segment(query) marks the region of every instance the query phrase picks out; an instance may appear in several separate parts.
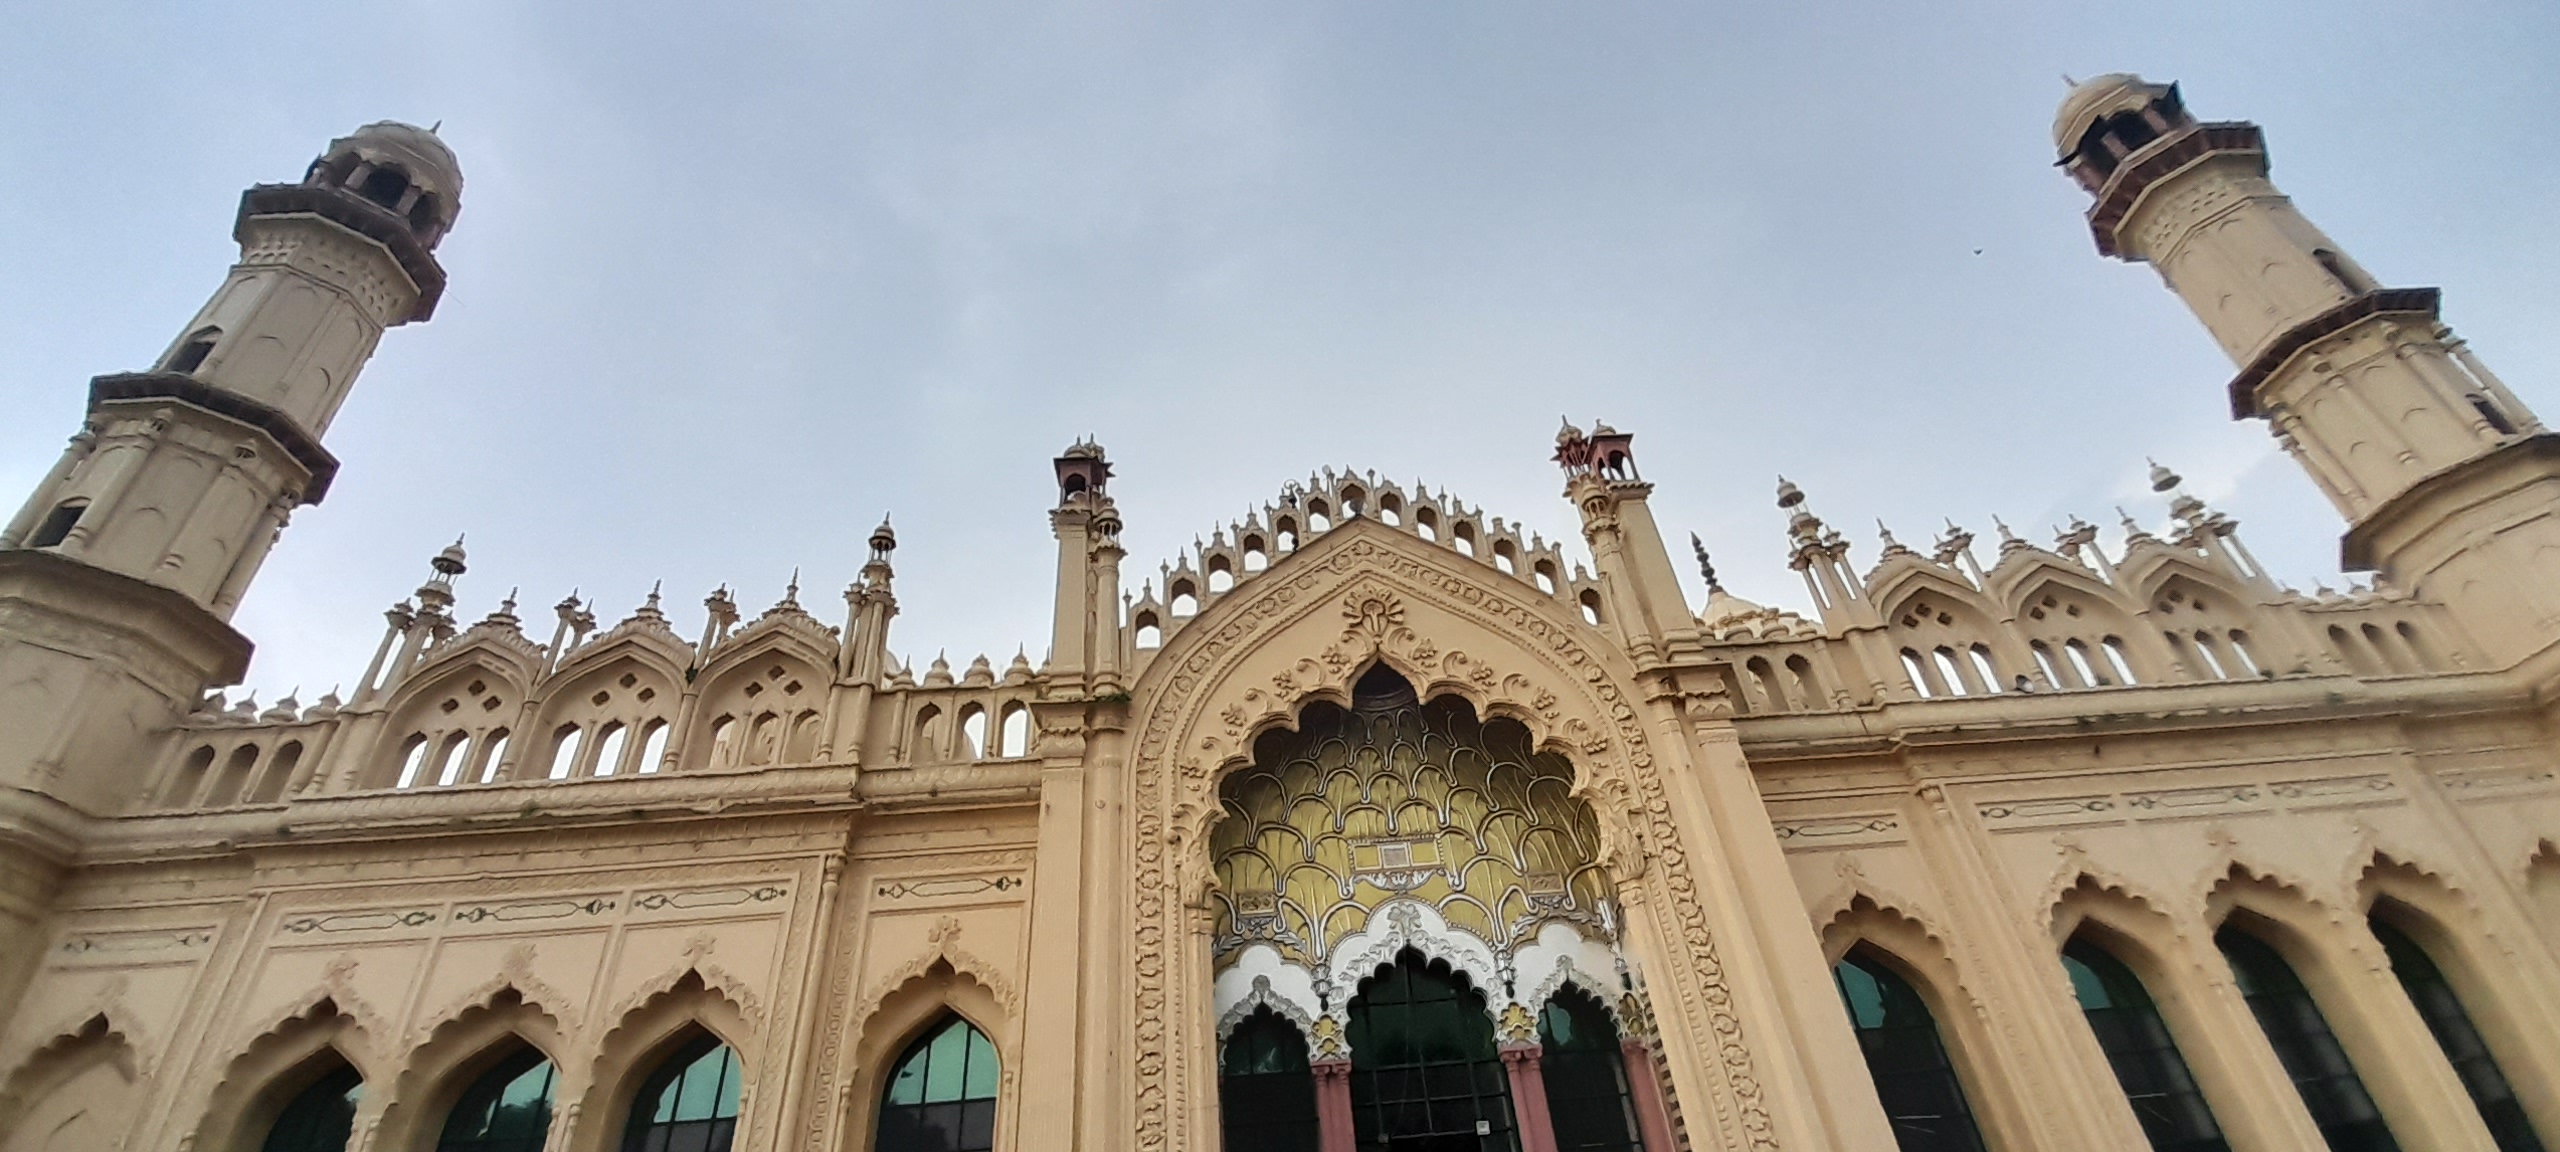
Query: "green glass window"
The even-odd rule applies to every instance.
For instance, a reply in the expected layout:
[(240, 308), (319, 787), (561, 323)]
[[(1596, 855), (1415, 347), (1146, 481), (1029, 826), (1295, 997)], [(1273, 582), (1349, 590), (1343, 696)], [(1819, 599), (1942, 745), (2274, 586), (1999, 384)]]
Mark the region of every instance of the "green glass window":
[(519, 1042), (513, 1051), (488, 1069), (468, 1088), (449, 1114), (435, 1152), (541, 1152), (551, 1116), (554, 1066), (540, 1051)]
[(1356, 1147), (1361, 1152), (1403, 1152), (1407, 1149), (1429, 1149), (1433, 1152), (1518, 1152), (1506, 1073), (1500, 1061), (1484, 997), (1444, 962), (1430, 961), (1408, 949), (1365, 981), (1349, 1006), (1348, 1034), (1352, 1059), (1351, 1088)]
[(2371, 929), (2385, 950), (2397, 978), (2454, 1067), (2486, 1123), (2500, 1152), (2544, 1152), (2544, 1148), (2498, 1064), (2451, 986), (2427, 952), (2417, 942), (2377, 915), (2370, 920)]
[(2155, 1152), (2228, 1152), (2228, 1145), (2165, 1024), (2138, 978), (2116, 956), (2084, 937), (2074, 937), (2064, 948), (2063, 963), (2085, 1017)]
[(351, 1136), (354, 1116), (363, 1094), (362, 1076), (351, 1066), (341, 1062), (294, 1097), (278, 1117), (261, 1146), (261, 1152), (343, 1152)]
[(1623, 1051), (1613, 1022), (1600, 1000), (1568, 984), (1551, 997), (1540, 1014), (1540, 1069), (1558, 1152), (1641, 1152)]
[(705, 1032), (684, 1043), (645, 1081), (634, 1099), (622, 1143), (625, 1152), (729, 1152), (735, 1136), (740, 1094), (740, 1066), (735, 1050)]
[(1258, 1008), (1231, 1031), (1221, 1054), (1220, 1098), (1224, 1152), (1317, 1152), (1319, 1128), (1306, 1042), (1296, 1026), (1266, 1006)]
[(2398, 1145), (2316, 1004), (2291, 967), (2272, 947), (2237, 927), (2224, 926), (2214, 940), (2229, 962), (2247, 1003), (2333, 1152), (2398, 1152)]
[(992, 1148), (1000, 1065), (991, 1041), (965, 1020), (952, 1014), (931, 1027), (900, 1056), (884, 1089), (874, 1152), (989, 1152)]
[(1835, 965), (1834, 976), (1901, 1152), (1982, 1152), (1982, 1141), (1932, 1015), (1922, 997), (1892, 967), (1860, 946)]

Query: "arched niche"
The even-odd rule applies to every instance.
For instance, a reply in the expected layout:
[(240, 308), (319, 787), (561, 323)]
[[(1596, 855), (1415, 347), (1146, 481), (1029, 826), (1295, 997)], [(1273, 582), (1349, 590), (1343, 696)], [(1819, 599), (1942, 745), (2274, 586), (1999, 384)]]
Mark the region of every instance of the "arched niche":
[(374, 1048), (366, 1031), (331, 998), (323, 997), (302, 1013), (281, 1022), (246, 1046), (231, 1060), (211, 1094), (194, 1134), (196, 1148), (255, 1148), (261, 1145), (286, 1107), (311, 1086), (342, 1068), (353, 1068), (368, 1090), (358, 1116), (380, 1109), (384, 1079), (374, 1065)]
[(700, 972), (690, 970), (625, 1014), (588, 1055), (583, 1089), (568, 1106), (576, 1118), (566, 1135), (565, 1152), (604, 1152), (621, 1147), (629, 1112), (639, 1089), (665, 1062), (705, 1035), (737, 1052), (742, 1072), (739, 1111), (742, 1128), (754, 1102), (759, 1062), (751, 1044), (753, 1029), (739, 1005), (705, 982)]
[(1534, 748), (1526, 725), (1506, 718), (1481, 720), (1467, 701), (1451, 694), (1424, 701), (1392, 668), (1372, 663), (1353, 683), (1349, 708), (1318, 699), (1299, 710), (1293, 725), (1260, 733), (1250, 766), (1228, 773), (1218, 785), (1222, 819), (1211, 830), (1215, 965), (1223, 972), (1248, 945), (1264, 945), (1326, 989), (1344, 988), (1380, 961), (1363, 953), (1421, 947), (1467, 974), (1501, 1012), (1519, 960), (1552, 925), (1605, 943), (1616, 937), (1615, 884), (1597, 860), (1601, 849), (1598, 817), (1574, 791), (1575, 766), (1560, 750)]
[[(820, 658), (803, 650), (808, 646), (791, 633), (770, 633), (750, 651), (726, 653), (698, 679), (697, 722), (679, 761), (684, 768), (748, 766), (791, 761), (794, 742), (791, 738), (803, 721), (821, 715), (831, 678)], [(714, 756), (715, 731), (723, 721), (737, 725), (725, 760)], [(771, 751), (759, 742), (759, 724), (770, 724)]]
[(898, 1056), (923, 1033), (955, 1015), (987, 1037), (1001, 1061), (996, 1128), (999, 1146), (1033, 1146), (1012, 1136), (1018, 1116), (1019, 1022), (1005, 1011), (1004, 996), (944, 957), (938, 957), (919, 971), (901, 981), (858, 1021), (847, 1064), (854, 1072), (845, 1092), (839, 1142), (844, 1148), (869, 1149), (883, 1093)]
[(1215, 880), (1206, 838), (1219, 810), (1215, 790), (1223, 777), (1250, 764), (1253, 741), (1266, 729), (1287, 727), (1310, 699), (1350, 705), (1354, 679), (1372, 664), (1385, 664), (1427, 698), (1457, 695), (1481, 717), (1514, 719), (1528, 730), (1533, 748), (1563, 751), (1577, 768), (1574, 790), (1599, 817), (1600, 863), (1616, 879), (1648, 987), (1681, 989), (1653, 1003), (1674, 1085), (1699, 1096), (1683, 1113), (1731, 1144), (1778, 1130), (1754, 1043), (1775, 1043), (1745, 1027), (1732, 992), (1692, 862), (1710, 847), (1673, 815), (1696, 801), (1665, 782), (1686, 763), (1686, 746), (1658, 747), (1632, 667), (1562, 603), (1395, 529), (1357, 517), (1302, 545), (1291, 561), (1237, 587), (1168, 639), (1133, 687), (1128, 857), (1117, 876), (1135, 963), (1129, 985), (1133, 1145), (1207, 1147), (1217, 1138), (1210, 1111), (1175, 1107), (1214, 1092), (1215, 1050), (1206, 974), (1213, 943), (1204, 909)]
[[(519, 716), (525, 696), (521, 678), (508, 664), (485, 653), (454, 656), (401, 686), (395, 693), (373, 755), (359, 769), (354, 788), (365, 789), (393, 788), (400, 780), (405, 752), (421, 741), (429, 751), (421, 769), (421, 784), (433, 785), (440, 765), (439, 755), (457, 735), (471, 743), (477, 761), (480, 744), (496, 731), (510, 728)], [(457, 783), (477, 783), (476, 776)]]
[[(567, 1046), (559, 1020), (509, 985), (482, 1002), (451, 1017), (433, 1029), (394, 1078), (370, 1148), (392, 1150), (431, 1148), (454, 1106), (484, 1073), (529, 1045), (565, 1072), (559, 1061)], [(556, 1124), (564, 1094), (555, 1089), (553, 1112)]]
[(0, 1081), (0, 1152), (52, 1152), (56, 1149), (112, 1147), (121, 1142), (135, 1118), (142, 1082), (133, 1047), (105, 1015), (96, 1015), (74, 1031), (61, 1033)]

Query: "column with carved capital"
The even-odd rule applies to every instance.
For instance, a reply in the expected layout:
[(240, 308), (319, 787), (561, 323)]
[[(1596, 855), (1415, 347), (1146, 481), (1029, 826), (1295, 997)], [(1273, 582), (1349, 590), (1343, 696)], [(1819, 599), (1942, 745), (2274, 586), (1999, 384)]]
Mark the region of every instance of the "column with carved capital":
[(1630, 1036), (1621, 1039), (1625, 1070), (1645, 1152), (1675, 1152), (1671, 1122), (1651, 1049), (1646, 1039)]
[(1312, 1060), (1310, 1068), (1316, 1095), (1320, 1152), (1355, 1152), (1355, 1136), (1349, 1080), (1352, 1062), (1346, 1058)]
[(1553, 1122), (1548, 1107), (1541, 1066), (1542, 1045), (1535, 1043), (1504, 1043), (1499, 1050), (1508, 1079), (1521, 1152), (1558, 1152)]

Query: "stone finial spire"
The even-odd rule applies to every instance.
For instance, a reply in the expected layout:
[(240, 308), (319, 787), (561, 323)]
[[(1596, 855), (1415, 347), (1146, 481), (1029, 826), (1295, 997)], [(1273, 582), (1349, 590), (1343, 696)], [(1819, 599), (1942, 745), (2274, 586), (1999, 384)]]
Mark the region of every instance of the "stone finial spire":
[(1693, 552), (1709, 592), (1721, 590), (1721, 586), (1709, 555), (1699, 535), (1693, 531), (1691, 537)]

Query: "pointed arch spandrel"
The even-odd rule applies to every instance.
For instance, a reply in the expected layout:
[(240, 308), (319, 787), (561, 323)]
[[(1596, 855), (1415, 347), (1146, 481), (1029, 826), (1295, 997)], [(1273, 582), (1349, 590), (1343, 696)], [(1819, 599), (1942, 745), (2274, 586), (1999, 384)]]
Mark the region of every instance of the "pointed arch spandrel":
[(1211, 605), (1150, 662), (1131, 696), (1136, 749), (1128, 776), (1131, 850), (1124, 875), (1134, 963), (1124, 1040), (1134, 1057), (1129, 1078), (1134, 1147), (1210, 1147), (1209, 1116), (1181, 1105), (1213, 1089), (1215, 1072), (1207, 986), (1192, 987), (1208, 943), (1197, 901), (1210, 879), (1205, 833), (1216, 818), (1218, 778), (1249, 762), (1255, 735), (1288, 723), (1308, 696), (1347, 700), (1353, 680), (1372, 663), (1385, 663), (1426, 697), (1456, 694), (1487, 718), (1508, 717), (1527, 726), (1535, 746), (1565, 752), (1576, 765), (1576, 791), (1600, 817), (1604, 852), (1648, 964), (1677, 1084), (1693, 1096), (1691, 1123), (1716, 1124), (1724, 1147), (1775, 1148), (1778, 1140), (1763, 1086), (1772, 1076), (1737, 1010), (1665, 775), (1638, 701), (1633, 666), (1561, 606), (1511, 588), (1509, 578), (1417, 544), (1394, 530), (1353, 519)]

